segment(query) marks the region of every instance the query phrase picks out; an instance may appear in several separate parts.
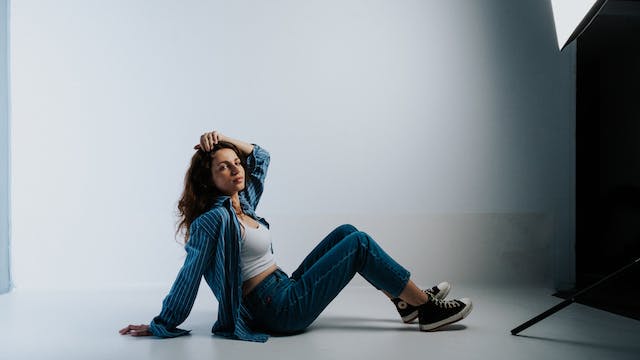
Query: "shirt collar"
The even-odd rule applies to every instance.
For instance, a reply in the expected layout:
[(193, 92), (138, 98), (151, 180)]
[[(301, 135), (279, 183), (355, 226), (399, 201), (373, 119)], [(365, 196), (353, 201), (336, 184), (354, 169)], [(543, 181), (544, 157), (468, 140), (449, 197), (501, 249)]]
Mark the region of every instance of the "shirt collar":
[[(212, 207), (218, 207), (223, 206), (232, 211), (232, 206), (231, 197), (226, 195), (221, 195), (216, 198), (213, 203)], [(240, 205), (243, 211), (247, 213), (253, 214), (253, 210), (252, 210), (250, 205), (243, 196), (239, 196)]]

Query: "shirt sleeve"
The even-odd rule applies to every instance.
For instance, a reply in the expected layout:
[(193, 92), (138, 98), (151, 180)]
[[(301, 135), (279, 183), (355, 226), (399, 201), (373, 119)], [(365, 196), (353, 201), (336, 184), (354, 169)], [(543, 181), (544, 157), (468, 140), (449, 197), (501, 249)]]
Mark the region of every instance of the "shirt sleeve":
[(270, 155), (268, 151), (261, 147), (253, 143), (254, 146), (253, 151), (247, 157), (247, 169), (249, 176), (246, 182), (246, 188), (240, 193), (245, 196), (249, 203), (255, 209), (257, 206), (264, 188), (264, 182), (270, 161)]
[(191, 331), (177, 328), (188, 316), (191, 310), (197, 294), (200, 282), (205, 270), (212, 260), (217, 242), (217, 238), (204, 229), (204, 227), (194, 223), (190, 230), (190, 236), (185, 248), (187, 253), (185, 261), (176, 278), (169, 293), (163, 301), (161, 313), (152, 320), (149, 329), (153, 335), (164, 338), (176, 337), (187, 334)]

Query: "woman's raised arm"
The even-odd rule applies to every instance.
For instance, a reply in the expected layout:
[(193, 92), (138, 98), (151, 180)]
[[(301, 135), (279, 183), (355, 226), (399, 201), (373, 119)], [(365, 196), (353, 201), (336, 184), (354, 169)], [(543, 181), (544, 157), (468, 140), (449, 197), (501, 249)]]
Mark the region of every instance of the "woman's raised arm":
[(239, 140), (228, 137), (224, 135), (217, 131), (213, 131), (202, 134), (200, 138), (200, 144), (196, 145), (193, 149), (199, 149), (201, 148), (209, 152), (218, 141), (223, 141), (231, 143), (237, 147), (243, 154), (243, 155), (248, 156), (253, 150), (253, 145), (249, 143)]

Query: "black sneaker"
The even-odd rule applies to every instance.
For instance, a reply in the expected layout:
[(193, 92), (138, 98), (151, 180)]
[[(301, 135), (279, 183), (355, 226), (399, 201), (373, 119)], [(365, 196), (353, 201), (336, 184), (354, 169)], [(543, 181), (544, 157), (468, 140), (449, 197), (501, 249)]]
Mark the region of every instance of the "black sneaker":
[[(409, 304), (399, 298), (395, 298), (390, 300), (395, 304), (396, 308), (402, 319), (403, 323), (410, 323), (414, 321), (418, 316), (418, 307)], [(452, 286), (447, 282), (442, 282), (436, 286), (431, 287), (433, 288), (422, 290), (427, 294), (429, 298), (433, 298), (441, 300), (445, 298), (448, 294)]]
[(419, 316), (419, 327), (421, 331), (432, 331), (444, 326), (461, 320), (467, 316), (472, 310), (472, 304), (470, 299), (466, 298), (444, 301), (446, 300), (439, 300), (434, 298), (430, 298), (429, 301), (418, 308)]

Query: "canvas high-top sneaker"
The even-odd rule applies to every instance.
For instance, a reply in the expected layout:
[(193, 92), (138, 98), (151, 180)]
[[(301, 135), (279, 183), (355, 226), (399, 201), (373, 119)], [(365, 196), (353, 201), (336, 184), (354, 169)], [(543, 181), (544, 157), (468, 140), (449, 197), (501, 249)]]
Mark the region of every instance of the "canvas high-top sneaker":
[[(402, 319), (403, 323), (410, 323), (415, 320), (418, 316), (418, 307), (413, 306), (398, 298), (390, 300), (395, 304), (396, 308)], [(441, 300), (445, 298), (448, 294), (450, 292), (451, 286), (448, 282), (445, 281), (429, 289), (422, 290), (427, 294), (429, 298), (433, 297), (433, 298)]]
[(418, 311), (419, 327), (421, 331), (432, 331), (449, 324), (459, 321), (466, 317), (472, 311), (472, 304), (470, 299), (466, 298), (451, 300), (442, 300), (431, 298), (426, 303), (418, 307)]

